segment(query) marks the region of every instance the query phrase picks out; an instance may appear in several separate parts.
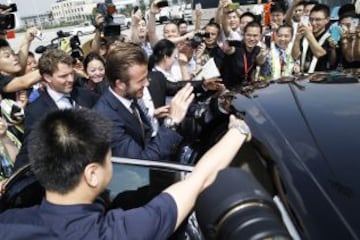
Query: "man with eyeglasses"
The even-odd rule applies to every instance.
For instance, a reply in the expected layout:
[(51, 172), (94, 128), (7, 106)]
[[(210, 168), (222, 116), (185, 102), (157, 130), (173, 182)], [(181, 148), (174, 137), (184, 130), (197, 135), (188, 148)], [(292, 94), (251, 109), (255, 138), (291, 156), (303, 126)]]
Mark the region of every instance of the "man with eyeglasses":
[(309, 14), (309, 23), (303, 23), (299, 24), (292, 51), (292, 58), (300, 60), (301, 72), (312, 73), (315, 71), (325, 71), (333, 69), (336, 64), (336, 44), (331, 40), (330, 35), (327, 30), (327, 25), (329, 22), (330, 11), (328, 6), (323, 4), (316, 4)]

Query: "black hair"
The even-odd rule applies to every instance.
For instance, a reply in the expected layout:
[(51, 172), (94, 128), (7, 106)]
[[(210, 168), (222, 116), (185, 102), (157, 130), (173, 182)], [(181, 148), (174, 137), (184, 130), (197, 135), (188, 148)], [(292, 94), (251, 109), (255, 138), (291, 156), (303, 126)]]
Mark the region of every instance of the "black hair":
[(246, 25), (244, 29), (244, 33), (246, 32), (249, 27), (256, 27), (260, 28), (260, 33), (262, 33), (262, 27), (260, 23), (256, 21), (251, 21), (253, 22), (250, 22)]
[(240, 21), (243, 17), (251, 17), (253, 20), (254, 22), (256, 20), (256, 16), (252, 13), (247, 11), (248, 12), (244, 12), (240, 17)]
[(279, 30), (283, 28), (290, 28), (291, 29), (291, 33), (292, 37), (294, 34), (294, 30), (292, 25), (287, 23), (284, 23), (284, 24), (278, 27), (276, 31), (276, 33), (279, 33)]
[(105, 68), (105, 61), (104, 59), (99, 53), (95, 52), (90, 52), (85, 58), (83, 62), (84, 70), (86, 71), (88, 65), (92, 60), (96, 60), (101, 61)]
[(310, 12), (310, 14), (313, 12), (318, 12), (322, 11), (325, 15), (325, 17), (329, 17), (330, 15), (330, 10), (328, 5), (324, 4), (316, 4), (312, 9)]
[(181, 24), (186, 24), (187, 26), (187, 22), (183, 19), (181, 19), (177, 22), (177, 26), (180, 27)]
[(32, 169), (36, 177), (40, 183), (47, 191), (51, 191), (63, 194), (67, 193), (74, 189), (79, 184), (85, 168), (88, 164), (93, 163), (105, 164), (106, 156), (111, 146), (111, 122), (92, 110), (86, 109), (66, 109), (49, 113), (36, 124), (29, 137), (29, 158)]
[(0, 50), (2, 48), (6, 48), (10, 47), (10, 45), (7, 40), (3, 39), (0, 39)]
[(210, 22), (205, 26), (204, 30), (206, 27), (213, 27), (217, 28), (220, 33), (221, 28), (219, 24), (215, 22)]
[(347, 17), (354, 17), (356, 13), (355, 12), (355, 8), (354, 4), (345, 4), (341, 6), (338, 12), (339, 20), (340, 20)]
[(153, 54), (150, 56), (149, 61), (148, 69), (151, 71), (153, 67), (163, 59), (164, 59), (165, 56), (171, 56), (173, 53), (176, 47), (176, 45), (172, 42), (171, 41), (166, 39), (162, 39), (157, 42), (153, 48)]
[(306, 1), (304, 2), (304, 6), (312, 5), (316, 5), (319, 4), (318, 1), (314, 1), (312, 0), (310, 1)]
[(29, 56), (33, 58), (35, 58), (35, 54), (33, 52), (29, 51), (28, 53), (28, 57)]
[(271, 7), (270, 12), (272, 13), (276, 12), (280, 12), (284, 14), (286, 13), (286, 10), (284, 4), (280, 3), (275, 3), (271, 5)]
[(305, 7), (305, 6), (307, 2), (308, 1), (301, 1), (297, 3), (296, 6), (301, 6), (301, 5)]

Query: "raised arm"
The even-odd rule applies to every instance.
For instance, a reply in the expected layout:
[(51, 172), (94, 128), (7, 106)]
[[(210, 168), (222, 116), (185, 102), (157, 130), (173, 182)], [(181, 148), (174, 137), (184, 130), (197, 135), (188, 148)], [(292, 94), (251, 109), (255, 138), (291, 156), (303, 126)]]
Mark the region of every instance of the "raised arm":
[(157, 43), (159, 39), (156, 33), (156, 19), (155, 15), (159, 13), (160, 13), (160, 8), (157, 7), (155, 3), (155, 1), (153, 1), (150, 6), (148, 24), (147, 26), (148, 30), (148, 35), (150, 43), (152, 47)]
[(25, 71), (27, 64), (28, 53), (30, 48), (31, 43), (34, 39), (38, 31), (35, 27), (34, 27), (27, 29), (26, 34), (25, 32), (24, 38), (19, 50), (18, 54), (19, 58), (19, 62), (21, 66), (21, 73), (25, 73)]
[(33, 85), (41, 80), (41, 76), (38, 69), (22, 76), (16, 77), (11, 80), (2, 90), (4, 92), (16, 92), (20, 90), (28, 89), (29, 88)]
[(246, 135), (239, 130), (243, 127), (248, 128), (245, 122), (232, 116), (230, 118), (229, 128), (226, 134), (221, 139), (221, 140), (205, 153), (196, 165), (191, 175), (185, 180), (174, 184), (164, 191), (168, 193), (172, 196), (176, 203), (178, 211), (176, 227), (178, 227), (192, 209), (199, 194), (214, 181), (218, 172), (230, 164), (230, 163), (240, 148), (247, 138), (250, 139), (251, 135)]

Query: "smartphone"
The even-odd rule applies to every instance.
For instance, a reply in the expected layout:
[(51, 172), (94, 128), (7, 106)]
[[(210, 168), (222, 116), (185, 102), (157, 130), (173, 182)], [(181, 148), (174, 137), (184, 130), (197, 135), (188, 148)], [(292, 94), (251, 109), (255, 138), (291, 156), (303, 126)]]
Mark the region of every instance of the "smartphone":
[(332, 39), (336, 41), (337, 42), (339, 42), (341, 38), (341, 27), (337, 25), (334, 25), (330, 27), (329, 31)]
[(231, 3), (228, 5), (227, 6), (228, 9), (234, 11), (240, 8), (240, 4), (236, 2), (237, 3)]
[(157, 1), (156, 6), (159, 8), (161, 8), (169, 6), (169, 5), (168, 1), (164, 1), (162, 0), (158, 2)]
[(198, 10), (202, 9), (202, 7), (201, 3), (197, 3), (195, 6), (195, 9)]
[(265, 35), (265, 37), (264, 41), (267, 48), (270, 49), (271, 47), (272, 36), (270, 35)]
[(38, 30), (36, 36), (35, 37), (41, 41), (43, 40), (43, 36), (42, 31)]
[(352, 18), (351, 22), (350, 31), (351, 32), (355, 32), (356, 28), (357, 27), (359, 23), (359, 19), (357, 18)]
[(301, 24), (304, 25), (308, 25), (309, 23), (309, 16), (302, 16), (301, 20)]

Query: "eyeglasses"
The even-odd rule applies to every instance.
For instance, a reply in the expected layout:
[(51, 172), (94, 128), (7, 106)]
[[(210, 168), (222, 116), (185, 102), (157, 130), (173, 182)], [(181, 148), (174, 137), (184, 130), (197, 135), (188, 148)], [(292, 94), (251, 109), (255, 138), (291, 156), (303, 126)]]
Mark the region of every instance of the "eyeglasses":
[(309, 21), (312, 22), (319, 22), (326, 19), (327, 18), (309, 18)]

